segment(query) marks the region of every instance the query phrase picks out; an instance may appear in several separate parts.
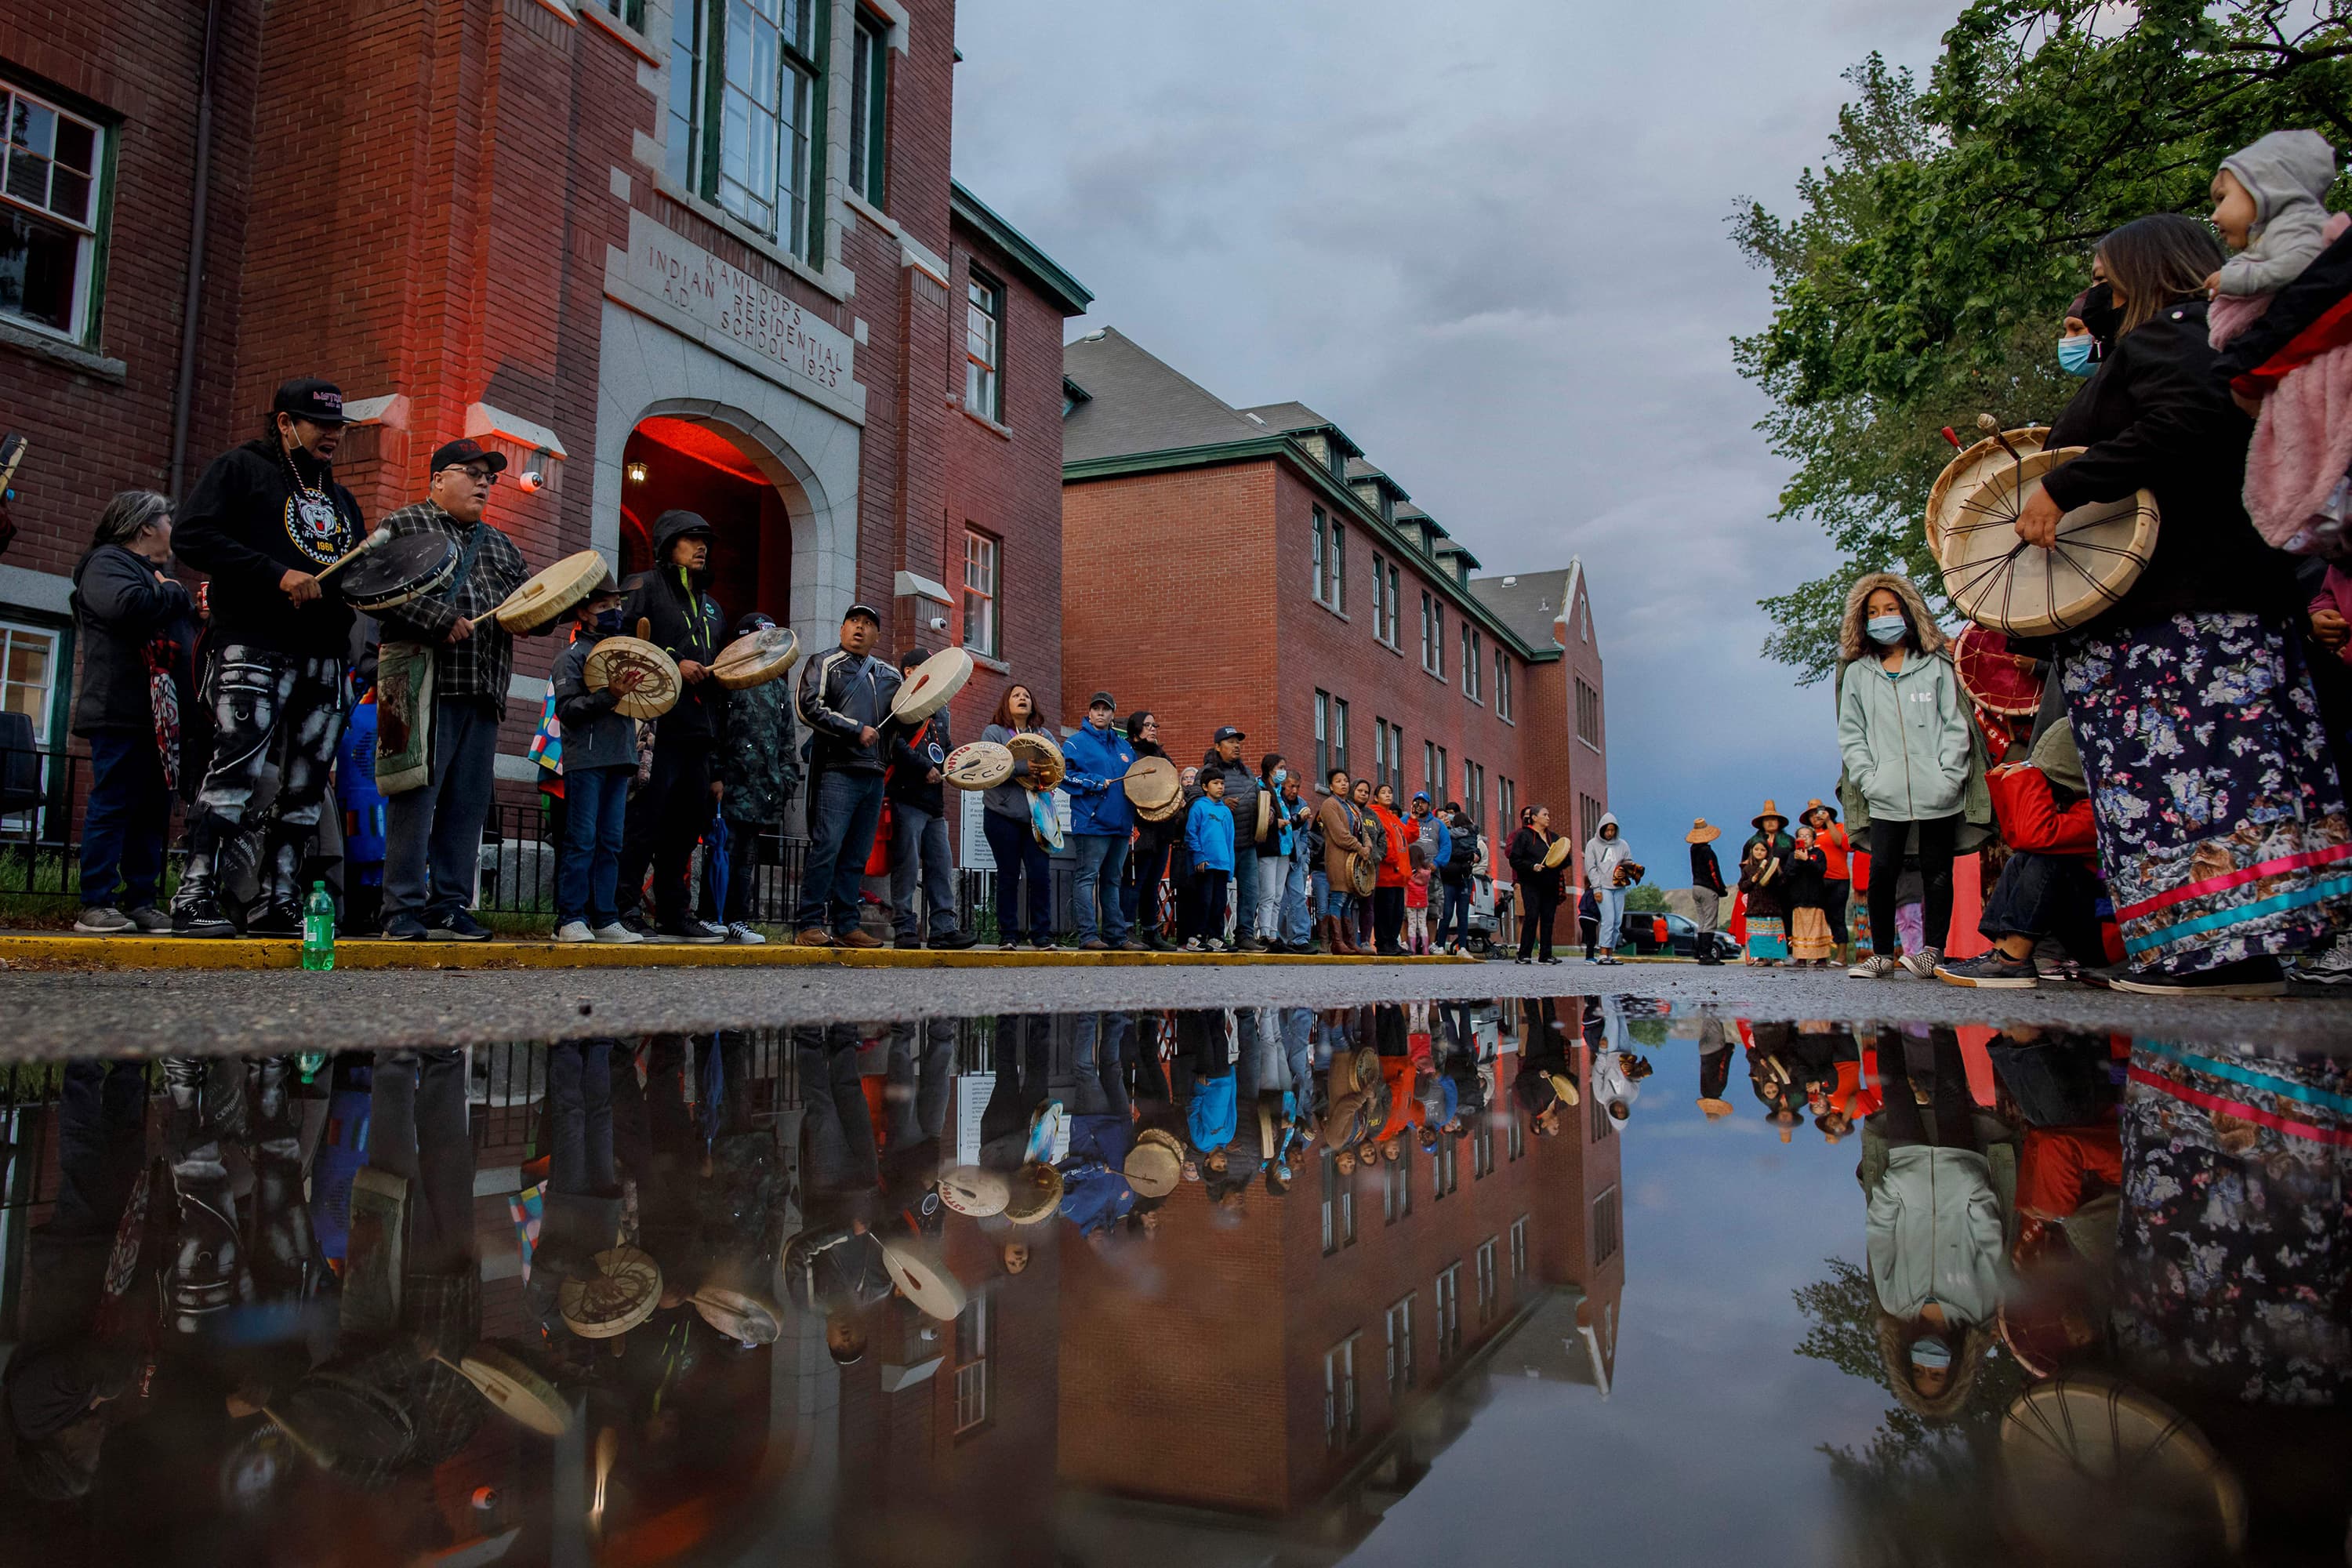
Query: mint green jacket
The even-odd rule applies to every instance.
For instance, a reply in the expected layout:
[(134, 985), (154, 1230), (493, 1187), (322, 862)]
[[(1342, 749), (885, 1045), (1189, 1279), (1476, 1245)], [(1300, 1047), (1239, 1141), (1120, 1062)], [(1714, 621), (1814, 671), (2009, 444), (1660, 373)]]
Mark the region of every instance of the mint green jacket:
[(1920, 821), (1959, 814), (1970, 782), (1973, 725), (1951, 661), (1938, 654), (1912, 654), (1891, 679), (1874, 658), (1859, 659), (1843, 670), (1838, 700), (1838, 737), (1846, 777), (1864, 798), (1872, 820)]

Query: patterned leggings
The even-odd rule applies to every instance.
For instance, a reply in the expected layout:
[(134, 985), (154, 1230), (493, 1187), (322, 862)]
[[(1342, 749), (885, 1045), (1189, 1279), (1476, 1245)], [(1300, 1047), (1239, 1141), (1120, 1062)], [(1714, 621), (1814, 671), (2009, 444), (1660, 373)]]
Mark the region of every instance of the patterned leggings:
[(187, 863), (181, 895), (215, 891), (222, 843), (247, 831), (246, 816), (265, 769), (282, 742), (280, 785), (268, 814), (272, 825), (261, 876), (265, 895), (280, 899), (294, 895), (300, 859), (317, 828), (342, 725), (341, 701), (344, 666), (340, 658), (292, 655), (243, 645), (224, 645), (209, 673), (207, 689), (215, 731), (213, 752), (189, 819)]

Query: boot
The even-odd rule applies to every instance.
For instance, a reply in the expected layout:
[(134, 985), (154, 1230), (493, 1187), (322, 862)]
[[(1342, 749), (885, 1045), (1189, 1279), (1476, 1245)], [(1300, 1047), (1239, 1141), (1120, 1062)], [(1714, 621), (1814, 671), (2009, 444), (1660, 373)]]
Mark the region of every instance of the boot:
[(202, 1058), (173, 1058), (163, 1061), (165, 1081), (173, 1111), (167, 1149), (177, 1204), (177, 1219), (167, 1292), (173, 1327), (182, 1333), (201, 1332), (207, 1321), (241, 1302), (250, 1292), (245, 1279), (235, 1203), (222, 1153), (223, 1117), (209, 1082), (210, 1065)]
[(248, 1255), (257, 1289), (269, 1300), (304, 1299), (311, 1294), (321, 1272), (303, 1186), (300, 1111), (291, 1090), (295, 1081), (295, 1058), (282, 1055), (247, 1064), (247, 1126), (255, 1177), (254, 1204)]
[(258, 869), (257, 903), (247, 925), (249, 935), (299, 938), (303, 930), (302, 894), (299, 874), (311, 836), (310, 831), (271, 823)]
[(196, 937), (225, 937), (232, 934), (235, 927), (222, 910), (219, 900), (219, 867), (224, 836), (234, 831), (211, 812), (198, 805), (193, 812), (188, 832), (188, 849), (182, 876), (169, 908), (175, 934)]
[(1360, 956), (1361, 952), (1347, 928), (1347, 923), (1344, 920), (1335, 919), (1330, 923), (1330, 934), (1331, 951), (1336, 954), (1345, 956)]

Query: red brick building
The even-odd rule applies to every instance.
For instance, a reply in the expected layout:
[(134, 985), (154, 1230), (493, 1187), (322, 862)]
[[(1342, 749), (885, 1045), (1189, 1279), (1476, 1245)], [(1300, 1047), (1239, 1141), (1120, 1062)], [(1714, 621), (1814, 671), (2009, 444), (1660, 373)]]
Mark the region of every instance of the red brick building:
[(1276, 751), (1319, 781), (1329, 766), (1465, 805), (1491, 837), (1525, 805), (1549, 804), (1557, 830), (1580, 834), (1607, 805), (1603, 679), (1582, 567), (1480, 579), (1477, 560), (1329, 419), (1297, 402), (1236, 408), (1108, 327), (1065, 349), (1063, 713), (1097, 687), (1160, 714), (1164, 743), (1189, 762), (1225, 722), (1248, 731), (1247, 756)]
[[(356, 419), (336, 466), (372, 519), (420, 495), (431, 447), (462, 434), (500, 445), (513, 462), (489, 511), (535, 566), (593, 543), (625, 572), (644, 566), (651, 520), (672, 505), (700, 509), (719, 530), (713, 591), (730, 618), (756, 606), (790, 621), (809, 650), (827, 646), (851, 601), (883, 608), (887, 648), (973, 640), (988, 664), (957, 707), (976, 726), (1014, 664), (1058, 704), (1060, 322), (1087, 308), (1087, 290), (950, 177), (955, 9), (950, 0), (782, 0), (746, 9), (699, 0), (437, 0), (394, 11), (342, 0), (290, 11), (213, 0), (210, 149), (197, 178), (197, 105), (207, 79), (205, 5), (164, 16), (117, 1), (0, 0), (0, 88), (28, 104), (41, 145), (15, 152), (0, 201), (0, 352), (11, 393), (0, 422), (32, 437), (14, 513), (25, 534), (0, 568), (1, 699), (62, 742), (72, 660), (67, 579), (107, 494), (131, 486), (182, 491), (210, 455), (260, 429), (272, 386), (295, 373), (337, 380)], [(525, 645), (500, 772), (520, 779), (550, 645)], [(194, 353), (180, 347), (193, 255), (203, 246)], [(173, 431), (184, 380), (188, 441), (175, 473)]]

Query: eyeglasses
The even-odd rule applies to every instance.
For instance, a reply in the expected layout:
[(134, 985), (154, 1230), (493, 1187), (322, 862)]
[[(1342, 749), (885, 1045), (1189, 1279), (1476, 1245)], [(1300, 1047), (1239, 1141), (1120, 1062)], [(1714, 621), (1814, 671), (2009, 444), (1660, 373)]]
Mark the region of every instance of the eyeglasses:
[(487, 487), (496, 485), (499, 477), (497, 473), (485, 469), (457, 465), (453, 466), (439, 472), (457, 472), (475, 484)]

